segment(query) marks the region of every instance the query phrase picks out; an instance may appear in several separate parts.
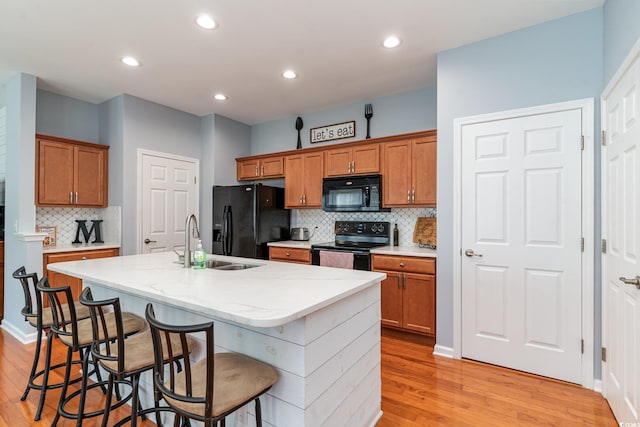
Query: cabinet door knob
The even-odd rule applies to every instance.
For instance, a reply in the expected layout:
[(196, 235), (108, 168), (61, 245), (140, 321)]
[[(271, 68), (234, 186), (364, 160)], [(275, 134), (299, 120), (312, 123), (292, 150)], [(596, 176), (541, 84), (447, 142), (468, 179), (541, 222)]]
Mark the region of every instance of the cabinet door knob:
[(402, 262), (400, 262), (399, 266), (400, 264), (400, 268), (401, 266), (402, 268), (406, 265)]
[(288, 251), (286, 254), (287, 257), (290, 257), (290, 253)]
[(70, 192), (69, 201), (70, 204), (73, 204), (73, 192)]
[(75, 192), (75, 202), (77, 205), (79, 201), (78, 192)]
[(407, 203), (410, 203), (411, 201), (411, 190), (408, 190), (407, 193)]
[(83, 255), (82, 260), (87, 260), (87, 258), (88, 257), (84, 256)]

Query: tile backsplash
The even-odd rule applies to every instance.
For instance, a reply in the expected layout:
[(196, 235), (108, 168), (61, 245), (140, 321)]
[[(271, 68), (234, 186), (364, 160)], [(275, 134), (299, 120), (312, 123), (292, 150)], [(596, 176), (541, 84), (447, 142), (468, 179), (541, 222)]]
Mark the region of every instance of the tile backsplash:
[(437, 217), (437, 208), (395, 208), (388, 212), (356, 212), (352, 213), (344, 212), (325, 212), (321, 210), (312, 210), (302, 209), (292, 210), (291, 223), (291, 227), (307, 227), (311, 233), (316, 225), (318, 228), (311, 239), (312, 242), (324, 242), (333, 241), (335, 237), (334, 230), (334, 224), (337, 220), (360, 221), (385, 221), (391, 223), (391, 228), (397, 223), (399, 231), (399, 245), (404, 246), (418, 246), (412, 242), (415, 224), (418, 217)]
[(77, 225), (76, 220), (87, 220), (87, 227), (90, 228), (91, 224), (90, 220), (104, 220), (101, 227), (102, 237), (105, 243), (120, 243), (121, 227), (121, 206), (112, 206), (105, 208), (70, 208), (36, 207), (36, 226), (57, 226), (57, 241), (58, 245), (68, 245), (72, 243), (76, 236)]

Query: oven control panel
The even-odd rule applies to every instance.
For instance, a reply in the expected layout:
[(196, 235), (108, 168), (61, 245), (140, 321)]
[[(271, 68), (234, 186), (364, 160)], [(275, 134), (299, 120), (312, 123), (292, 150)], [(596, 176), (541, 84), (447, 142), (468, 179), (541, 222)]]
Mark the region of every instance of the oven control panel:
[(350, 221), (336, 221), (334, 231), (336, 235), (350, 235), (373, 236), (388, 236), (390, 231), (390, 222), (372, 222)]

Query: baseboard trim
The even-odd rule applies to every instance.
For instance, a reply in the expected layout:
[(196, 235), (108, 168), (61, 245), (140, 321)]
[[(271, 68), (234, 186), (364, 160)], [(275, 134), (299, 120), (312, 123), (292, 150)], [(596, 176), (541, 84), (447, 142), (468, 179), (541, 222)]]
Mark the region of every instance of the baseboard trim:
[(593, 390), (598, 393), (603, 394), (603, 385), (602, 380), (596, 379), (593, 383)]
[(37, 337), (37, 333), (35, 330), (31, 333), (26, 334), (18, 328), (17, 328), (12, 324), (5, 319), (1, 322), (0, 327), (1, 328), (10, 334), (19, 341), (23, 344), (27, 344), (35, 342)]
[(433, 354), (437, 356), (453, 359), (454, 355), (453, 348), (444, 346), (437, 344), (434, 347), (434, 349)]

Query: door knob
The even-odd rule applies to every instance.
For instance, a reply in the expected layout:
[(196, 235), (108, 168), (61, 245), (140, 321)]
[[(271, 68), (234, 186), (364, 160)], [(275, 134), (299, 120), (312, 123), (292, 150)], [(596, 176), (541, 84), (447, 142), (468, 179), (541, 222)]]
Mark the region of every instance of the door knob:
[(145, 244), (153, 243), (157, 243), (156, 242), (155, 240), (151, 240), (147, 238), (144, 241)]
[(620, 277), (619, 280), (626, 284), (633, 285), (635, 285), (639, 290), (640, 288), (640, 275), (639, 275), (634, 278), (636, 279), (628, 279), (624, 277)]
[(467, 257), (475, 257), (482, 258), (483, 256), (482, 254), (476, 253), (471, 249), (468, 249), (464, 252)]

